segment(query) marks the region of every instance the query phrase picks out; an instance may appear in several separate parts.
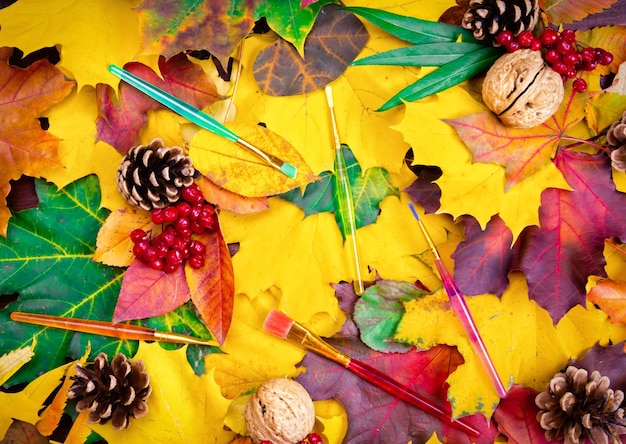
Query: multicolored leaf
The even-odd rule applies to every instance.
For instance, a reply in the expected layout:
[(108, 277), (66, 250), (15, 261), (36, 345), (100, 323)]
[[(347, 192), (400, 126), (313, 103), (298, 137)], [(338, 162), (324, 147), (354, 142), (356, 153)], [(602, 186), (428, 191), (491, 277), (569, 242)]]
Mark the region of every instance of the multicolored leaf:
[(207, 0), (186, 0), (178, 2), (160, 2), (156, 0), (143, 0), (136, 9), (139, 19), (139, 25), (143, 51), (149, 53), (162, 54), (169, 57), (182, 51), (206, 49), (222, 61), (225, 66), (227, 59), (237, 46), (254, 27), (254, 16), (253, 3), (243, 0), (226, 0), (219, 2)]
[(604, 9), (608, 8), (614, 4), (617, 0), (554, 0), (539, 0), (539, 6), (547, 15), (551, 23), (562, 24), (571, 23), (582, 19), (591, 14), (600, 12)]
[(604, 154), (594, 155), (560, 150), (555, 158), (555, 163), (574, 191), (551, 189), (545, 190), (542, 195), (542, 204), (539, 210), (540, 226), (527, 228), (521, 237), (519, 266), (528, 279), (530, 297), (549, 311), (556, 323), (571, 308), (585, 302), (585, 286), (589, 275), (605, 276), (603, 251), (604, 239), (615, 236), (622, 237), (626, 235), (626, 225), (621, 210), (626, 204), (626, 195), (615, 190), (608, 158)]
[(359, 20), (350, 13), (338, 10), (335, 5), (326, 5), (318, 16), (316, 24), (310, 32), (304, 45), (304, 57), (302, 57), (292, 45), (280, 39), (260, 52), (254, 63), (254, 76), (263, 91), (274, 96), (285, 96), (308, 93), (323, 87), (341, 75), (362, 49), (369, 37), (367, 32)]
[(600, 279), (587, 295), (587, 299), (594, 304), (599, 306), (602, 310), (610, 316), (612, 322), (619, 323), (626, 323), (626, 283), (614, 281), (609, 279)]

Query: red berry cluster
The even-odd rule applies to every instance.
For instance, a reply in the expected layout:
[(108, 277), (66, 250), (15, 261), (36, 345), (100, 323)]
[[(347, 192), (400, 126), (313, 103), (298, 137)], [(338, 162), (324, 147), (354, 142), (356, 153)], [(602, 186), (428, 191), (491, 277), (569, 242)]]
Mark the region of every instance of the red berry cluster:
[(579, 71), (593, 71), (597, 65), (609, 65), (613, 60), (613, 54), (601, 48), (584, 47), (575, 41), (575, 32), (570, 29), (565, 29), (560, 32), (552, 28), (545, 28), (537, 38), (529, 30), (522, 31), (516, 38), (511, 31), (506, 30), (499, 33), (496, 38), (497, 43), (505, 47), (508, 52), (513, 52), (521, 48), (544, 51), (543, 57), (550, 67), (561, 76), (564, 82), (569, 79), (574, 79), (572, 86), (576, 92), (583, 92), (588, 88), (585, 80), (577, 76)]
[[(322, 444), (323, 442), (322, 438), (321, 437), (318, 433), (311, 433), (307, 435), (307, 436), (304, 440), (297, 443), (298, 444)], [(259, 442), (261, 443), (259, 444), (273, 444), (271, 441), (267, 440), (263, 440)]]
[(186, 260), (192, 268), (200, 268), (205, 264), (206, 249), (204, 244), (200, 241), (192, 238), (193, 234), (201, 234), (215, 231), (217, 227), (217, 217), (214, 207), (204, 201), (204, 197), (196, 183), (181, 190), (182, 200), (173, 205), (160, 209), (154, 209), (150, 217), (153, 223), (159, 225), (165, 224), (162, 232), (152, 238), (142, 229), (134, 229), (129, 236), (134, 244), (133, 253), (140, 260), (150, 265), (153, 269), (171, 273), (178, 269)]

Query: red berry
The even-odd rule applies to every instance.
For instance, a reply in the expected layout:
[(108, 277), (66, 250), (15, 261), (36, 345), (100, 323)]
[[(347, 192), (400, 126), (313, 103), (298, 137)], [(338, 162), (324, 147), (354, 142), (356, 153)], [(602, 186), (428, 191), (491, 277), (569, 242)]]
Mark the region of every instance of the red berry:
[(583, 62), (590, 62), (595, 61), (596, 57), (596, 54), (593, 48), (588, 47), (584, 47), (580, 52), (580, 55)]
[(606, 66), (612, 63), (614, 58), (613, 54), (611, 52), (603, 50), (601, 54), (599, 55), (597, 60), (599, 64)]
[(156, 270), (162, 270), (165, 264), (163, 260), (159, 258), (157, 258), (149, 262), (150, 267)]
[(570, 69), (565, 74), (568, 79), (572, 79), (576, 77), (577, 73), (577, 71), (575, 67), (570, 67)]
[(553, 64), (561, 61), (561, 55), (554, 49), (550, 49), (546, 51), (545, 58), (545, 59), (548, 63)]
[(198, 219), (198, 224), (202, 227), (211, 230), (214, 228), (215, 223), (215, 219), (213, 215), (206, 213), (202, 213)]
[(554, 44), (558, 39), (559, 35), (557, 31), (555, 29), (551, 28), (545, 28), (542, 32), (540, 36), (541, 43), (545, 46), (550, 46)]
[(205, 230), (204, 229), (197, 220), (195, 220), (190, 222), (190, 229), (193, 234), (200, 234), (204, 233)]
[(159, 244), (154, 247), (157, 252), (158, 256), (161, 258), (165, 258), (169, 250), (169, 247), (163, 244)]
[(203, 242), (197, 240), (193, 240), (189, 245), (190, 254), (204, 255), (206, 251), (206, 248)]
[(151, 246), (144, 252), (142, 258), (144, 261), (149, 263), (154, 260), (159, 258), (159, 254), (156, 248)]
[(182, 252), (173, 249), (169, 251), (168, 252), (165, 258), (166, 264), (178, 265), (182, 264), (183, 260), (183, 257)]
[(596, 67), (598, 62), (594, 60), (595, 61), (589, 62), (584, 62), (580, 67), (581, 70), (586, 71), (593, 71)]
[(163, 213), (162, 209), (154, 209), (151, 215), (151, 219), (153, 223), (159, 225), (164, 223), (163, 214), (161, 213)]
[(201, 214), (203, 205), (202, 204), (198, 204), (193, 207), (192, 208), (189, 215), (190, 220), (195, 221), (199, 216)]
[(147, 240), (143, 239), (144, 240), (140, 240), (134, 245), (133, 250), (133, 254), (137, 257), (142, 257), (146, 251), (147, 251), (150, 246), (150, 244)]
[(189, 229), (189, 226), (190, 222), (188, 218), (184, 217), (180, 217), (175, 221), (174, 226), (177, 232), (181, 233), (181, 230)]
[(311, 444), (322, 444), (323, 442), (322, 438), (321, 437), (318, 433), (309, 433), (311, 434), (307, 435), (307, 441)]
[(184, 217), (185, 217), (189, 216), (192, 207), (191, 206), (188, 202), (182, 201), (178, 203), (177, 202), (176, 206), (179, 216)]
[(579, 60), (580, 55), (579, 57), (578, 53), (570, 52), (571, 53), (564, 54), (562, 58), (563, 62), (567, 65), (571, 67), (574, 67)]
[(154, 240), (154, 244), (157, 245), (164, 245), (168, 247), (172, 246), (174, 242), (176, 236), (170, 232), (166, 231), (165, 231), (156, 236)]
[(552, 69), (556, 72), (560, 74), (565, 74), (569, 71), (569, 67), (564, 63), (560, 61), (553, 64), (552, 65)]
[(537, 51), (541, 50), (543, 45), (542, 44), (541, 40), (535, 37), (534, 36), (529, 46), (531, 50), (536, 51)]
[(517, 38), (518, 44), (522, 47), (530, 47), (534, 37), (531, 31), (527, 30), (525, 30), (520, 33)]
[(520, 45), (519, 42), (515, 41), (511, 41), (506, 45), (505, 46), (507, 52), (511, 53), (516, 51), (520, 49)]
[(174, 222), (178, 217), (178, 210), (173, 206), (169, 206), (163, 209), (163, 220), (166, 222)]
[(179, 236), (183, 238), (183, 239), (187, 238), (188, 240), (191, 236), (192, 232), (190, 228), (186, 228), (178, 231)]
[(163, 270), (164, 272), (169, 274), (175, 272), (178, 268), (180, 265), (181, 264), (176, 264), (176, 265), (165, 262), (163, 266)]
[(147, 240), (148, 238), (146, 232), (142, 229), (134, 229), (130, 234), (130, 238), (133, 243), (137, 243), (140, 240)]
[(193, 254), (187, 259), (188, 263), (191, 268), (197, 269), (201, 268), (204, 264), (205, 263), (205, 259), (204, 255), (201, 255)]
[(571, 29), (563, 29), (560, 33), (560, 39), (563, 40), (573, 43), (575, 40), (575, 31)]
[(580, 78), (578, 78), (573, 81), (572, 86), (573, 90), (579, 93), (586, 91), (587, 87), (587, 83), (584, 79)]
[(200, 189), (196, 183), (182, 189), (181, 192), (181, 197), (186, 201), (192, 204), (200, 203), (205, 200)]
[(263, 440), (258, 444), (274, 444), (271, 441), (267, 440)]
[(573, 47), (572, 43), (570, 41), (563, 39), (558, 39), (560, 40), (556, 43), (555, 48), (558, 52), (562, 54), (566, 54), (572, 51)]
[(496, 38), (496, 42), (500, 45), (506, 46), (512, 41), (514, 37), (512, 31), (508, 30), (506, 30), (499, 33)]

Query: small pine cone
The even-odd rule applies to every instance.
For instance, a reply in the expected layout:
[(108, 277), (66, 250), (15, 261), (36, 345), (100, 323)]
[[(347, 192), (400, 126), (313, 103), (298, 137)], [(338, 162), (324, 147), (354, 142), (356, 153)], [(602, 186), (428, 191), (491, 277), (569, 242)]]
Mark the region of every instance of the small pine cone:
[(462, 22), (462, 27), (473, 32), (473, 36), (478, 40), (493, 40), (501, 31), (509, 30), (516, 36), (524, 30), (528, 30), (532, 31), (538, 21), (539, 15), (539, 11), (538, 0), (470, 0), (469, 4), (469, 8), (465, 13)]
[(107, 354), (101, 353), (95, 359), (93, 369), (85, 368), (80, 362), (76, 366), (76, 375), (71, 377), (74, 382), (68, 391), (68, 399), (79, 399), (75, 409), (79, 412), (89, 412), (89, 422), (104, 424), (110, 420), (115, 429), (120, 430), (127, 427), (131, 417), (140, 418), (147, 414), (148, 410), (146, 402), (152, 391), (149, 381), (149, 374), (145, 371), (143, 361), (132, 362), (125, 355), (118, 353), (109, 365)]
[(153, 139), (148, 145), (139, 145), (130, 149), (124, 158), (117, 172), (117, 179), (118, 189), (129, 203), (148, 211), (158, 208), (163, 208), (178, 200), (181, 189), (192, 184), (197, 174), (190, 157), (184, 155), (182, 148), (176, 146), (172, 147), (164, 147), (162, 139)]
[(606, 135), (608, 146), (612, 151), (611, 153), (612, 165), (615, 170), (623, 172), (626, 171), (626, 111), (623, 112), (622, 118), (613, 123), (608, 130)]
[(537, 420), (545, 431), (545, 438), (550, 441), (562, 441), (566, 444), (575, 444), (584, 443), (588, 440), (595, 444), (617, 444), (621, 442), (618, 435), (626, 433), (626, 423), (624, 419), (624, 409), (620, 407), (625, 395), (621, 390), (611, 390), (609, 378), (601, 375), (598, 371), (594, 371), (589, 375), (587, 370), (569, 366), (564, 373), (557, 373), (547, 386), (545, 391), (538, 394), (534, 400), (540, 410), (537, 416)]

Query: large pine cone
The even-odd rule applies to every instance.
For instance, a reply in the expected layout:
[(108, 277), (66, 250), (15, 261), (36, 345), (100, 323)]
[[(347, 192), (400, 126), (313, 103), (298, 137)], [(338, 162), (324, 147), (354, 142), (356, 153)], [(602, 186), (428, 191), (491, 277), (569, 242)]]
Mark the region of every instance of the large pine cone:
[(617, 170), (622, 172), (626, 171), (626, 111), (623, 112), (622, 118), (613, 123), (607, 131), (607, 142), (612, 151), (611, 152), (612, 166)]
[(465, 13), (462, 22), (464, 28), (472, 31), (474, 37), (478, 40), (489, 40), (494, 39), (501, 31), (509, 30), (516, 36), (524, 30), (528, 30), (532, 31), (538, 20), (539, 14), (538, 0), (470, 0), (469, 4), (469, 8)]
[(621, 442), (618, 435), (626, 433), (626, 423), (624, 419), (624, 409), (620, 407), (625, 395), (621, 390), (611, 390), (609, 378), (601, 375), (598, 371), (593, 371), (589, 376), (587, 370), (569, 366), (564, 373), (557, 373), (546, 387), (546, 391), (539, 393), (534, 400), (540, 410), (536, 417), (544, 431), (546, 439), (550, 441), (555, 440), (561, 440), (566, 444), (574, 444), (585, 443), (587, 439), (596, 444), (617, 444)]
[(93, 369), (85, 368), (80, 362), (76, 366), (76, 376), (71, 377), (74, 382), (68, 391), (68, 399), (79, 399), (75, 409), (79, 412), (89, 412), (89, 422), (104, 424), (110, 420), (113, 427), (118, 430), (125, 429), (128, 425), (131, 417), (139, 418), (148, 413), (146, 402), (152, 391), (149, 381), (149, 376), (145, 369), (142, 361), (131, 362), (121, 353), (117, 354), (109, 365), (107, 354), (101, 353), (95, 358)]
[(176, 146), (172, 147), (164, 147), (162, 139), (153, 139), (148, 145), (139, 145), (131, 148), (123, 160), (117, 172), (117, 179), (118, 189), (129, 203), (148, 211), (158, 208), (163, 208), (179, 200), (181, 189), (192, 184), (197, 174), (193, 166), (191, 158), (183, 154), (182, 148)]

